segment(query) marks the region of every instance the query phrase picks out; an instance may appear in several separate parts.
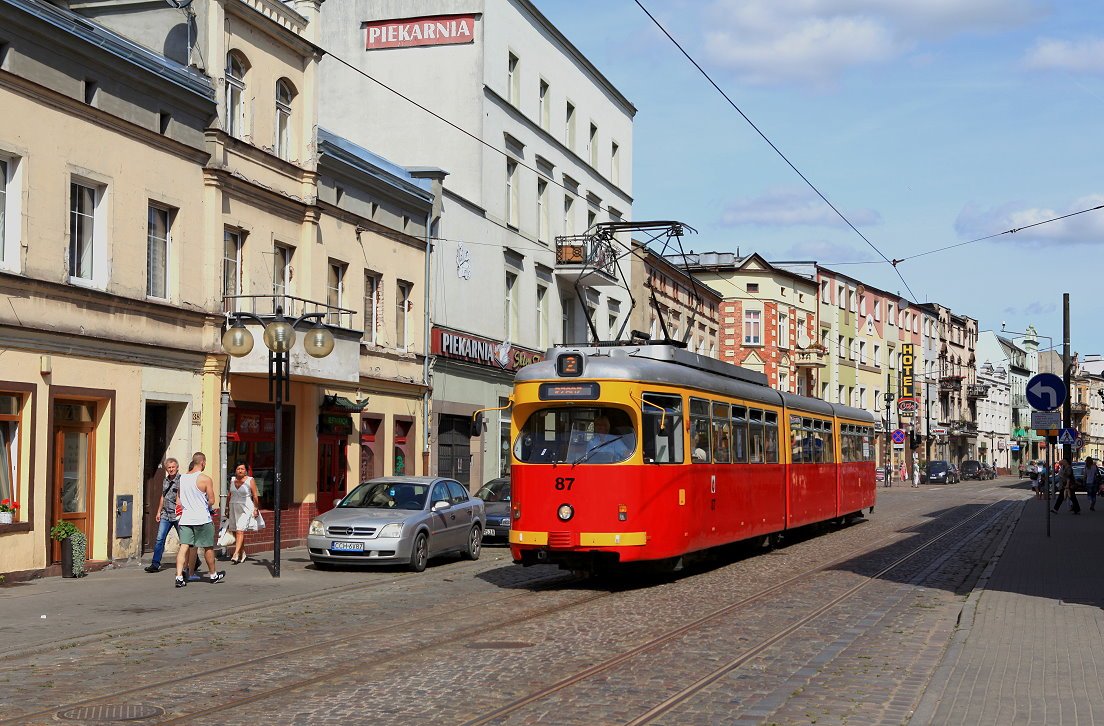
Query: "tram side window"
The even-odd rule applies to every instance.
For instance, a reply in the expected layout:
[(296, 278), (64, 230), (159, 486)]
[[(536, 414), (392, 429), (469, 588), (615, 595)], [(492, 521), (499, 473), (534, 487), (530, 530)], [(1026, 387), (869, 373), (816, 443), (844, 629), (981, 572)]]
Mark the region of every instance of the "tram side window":
[(823, 447), (822, 452), (823, 456), (820, 460), (824, 463), (834, 463), (835, 459), (835, 453), (833, 425), (833, 421), (822, 421), (823, 435)]
[(790, 431), (791, 439), (790, 443), (791, 453), (791, 463), (797, 464), (804, 463), (804, 451), (803, 440), (804, 434), (802, 424), (801, 416), (791, 416), (790, 421)]
[(755, 409), (749, 409), (749, 461), (752, 463), (761, 463), (765, 462), (763, 419), (763, 411)]
[(747, 409), (742, 406), (734, 406), (732, 410), (734, 442), (734, 456), (733, 461), (739, 463), (748, 463), (747, 426)]
[(764, 420), (765, 463), (778, 463), (779, 459), (779, 434), (777, 414), (773, 412), (766, 412)]
[(729, 404), (714, 402), (712, 406), (712, 428), (713, 462), (718, 463), (730, 463), (732, 459), (731, 453), (732, 445), (730, 427), (731, 429), (731, 408)]
[(645, 463), (683, 463), (683, 439), (682, 400), (680, 396), (651, 393), (644, 393), (643, 398), (643, 446)]
[(848, 424), (841, 425), (841, 462), (848, 463), (855, 461), (854, 456), (854, 444), (855, 438), (853, 429), (854, 427)]
[(710, 439), (711, 418), (710, 413), (710, 402), (702, 399), (690, 398), (690, 407), (692, 462), (697, 463), (709, 463), (711, 450)]
[(873, 427), (864, 427), (865, 432), (863, 438), (863, 444), (862, 448), (863, 454), (862, 461), (874, 461), (874, 453), (873, 440), (874, 432)]

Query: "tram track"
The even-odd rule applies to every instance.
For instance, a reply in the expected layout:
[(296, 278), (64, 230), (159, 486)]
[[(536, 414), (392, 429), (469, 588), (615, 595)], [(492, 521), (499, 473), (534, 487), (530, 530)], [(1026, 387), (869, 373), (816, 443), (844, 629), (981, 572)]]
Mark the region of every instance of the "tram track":
[[(898, 533), (866, 545), (831, 561), (803, 571), (785, 580), (739, 600), (714, 609), (677, 628), (669, 630), (634, 647), (477, 717), (464, 722), (464, 726), (481, 726), (502, 721), (507, 717), (595, 677), (603, 675), (637, 658), (698, 630), (716, 620), (748, 606), (758, 603), (779, 592), (800, 582), (888, 544), (903, 541), (908, 535)], [(988, 505), (947, 529), (929, 538), (860, 582), (785, 628), (774, 633), (663, 701), (627, 723), (636, 725), (648, 723), (671, 711), (724, 676), (856, 594), (868, 585), (998, 508), (1009, 506), (1006, 499)]]

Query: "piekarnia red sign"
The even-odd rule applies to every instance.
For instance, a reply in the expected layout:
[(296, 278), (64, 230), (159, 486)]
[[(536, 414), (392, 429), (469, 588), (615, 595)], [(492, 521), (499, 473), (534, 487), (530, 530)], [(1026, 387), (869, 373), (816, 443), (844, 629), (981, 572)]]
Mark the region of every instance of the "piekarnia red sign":
[(434, 355), (500, 368), (507, 371), (515, 371), (529, 364), (542, 361), (544, 356), (538, 352), (514, 346), (508, 342), (496, 341), (437, 327), (433, 327), (431, 349)]
[(367, 21), (362, 24), (366, 35), (366, 50), (433, 45), (461, 44), (474, 42), (475, 15), (448, 15), (378, 21)]

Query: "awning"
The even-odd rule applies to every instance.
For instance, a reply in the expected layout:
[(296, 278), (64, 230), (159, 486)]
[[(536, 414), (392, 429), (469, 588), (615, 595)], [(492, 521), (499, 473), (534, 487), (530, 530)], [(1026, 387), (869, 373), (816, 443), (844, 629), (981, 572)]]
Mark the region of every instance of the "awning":
[(325, 396), (321, 406), (321, 410), (335, 411), (347, 413), (360, 413), (369, 403), (369, 398), (355, 403), (349, 399), (335, 394)]

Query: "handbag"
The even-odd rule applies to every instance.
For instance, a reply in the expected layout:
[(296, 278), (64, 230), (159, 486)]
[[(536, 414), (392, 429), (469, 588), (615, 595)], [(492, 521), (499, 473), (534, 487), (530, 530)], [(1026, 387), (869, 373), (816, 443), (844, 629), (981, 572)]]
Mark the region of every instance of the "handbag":
[(255, 512), (254, 516), (251, 520), (247, 528), (247, 531), (257, 531), (266, 527), (265, 522), (260, 512)]
[(228, 527), (229, 523), (222, 524), (217, 541), (217, 545), (224, 547), (236, 544), (236, 537), (234, 533), (230, 532)]

